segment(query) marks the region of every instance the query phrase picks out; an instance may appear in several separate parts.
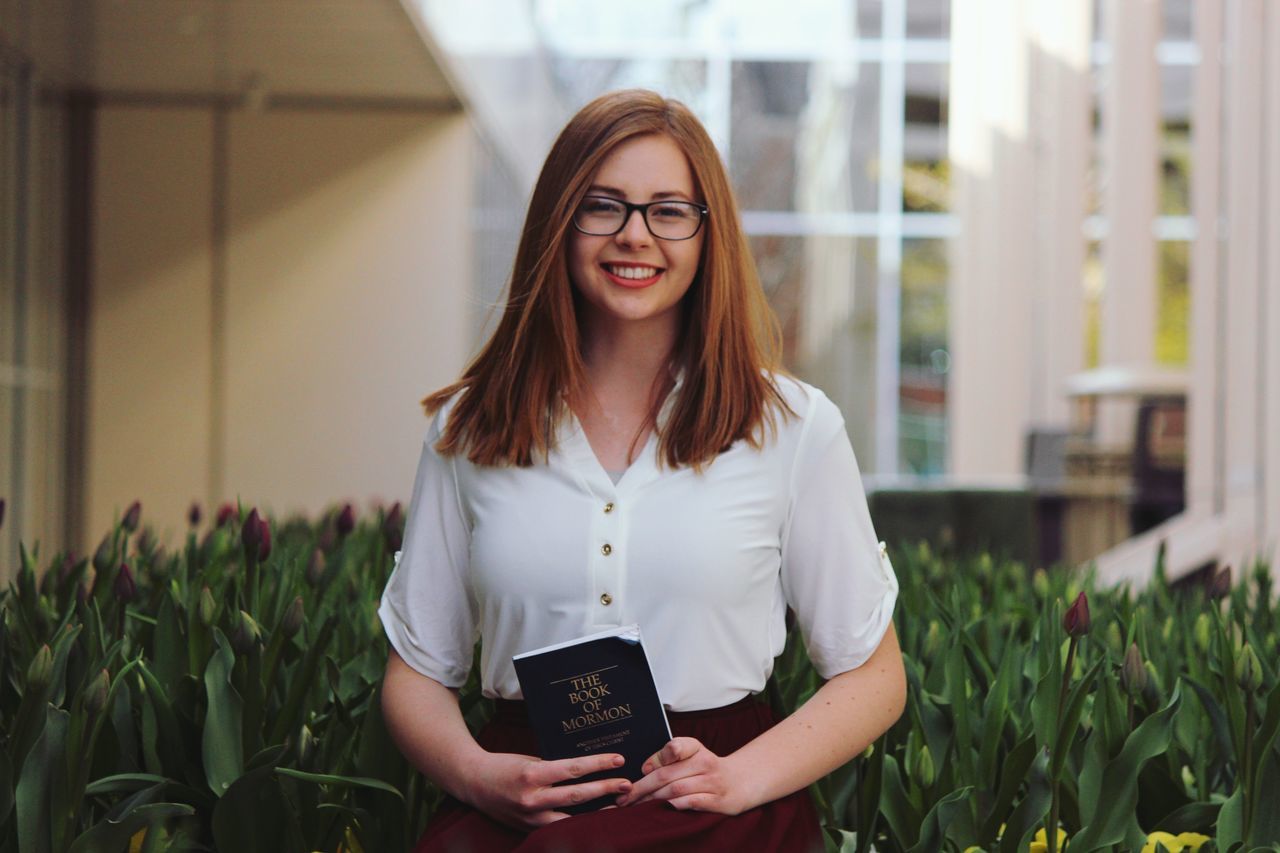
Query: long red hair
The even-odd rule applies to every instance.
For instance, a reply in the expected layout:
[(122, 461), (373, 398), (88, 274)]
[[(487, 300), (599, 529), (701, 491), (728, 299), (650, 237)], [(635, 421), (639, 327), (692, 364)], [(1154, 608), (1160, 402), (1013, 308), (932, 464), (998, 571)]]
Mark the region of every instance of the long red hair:
[(475, 464), (528, 466), (548, 454), (563, 406), (588, 398), (574, 297), (565, 257), (572, 215), (601, 164), (620, 143), (644, 134), (664, 134), (676, 142), (689, 160), (697, 191), (709, 209), (700, 268), (684, 299), (681, 330), (671, 365), (685, 378), (659, 436), (659, 459), (671, 467), (701, 467), (742, 438), (759, 447), (776, 416), (791, 414), (774, 378), (780, 369), (781, 335), (779, 325), (765, 298), (740, 223), (732, 189), (717, 150), (702, 125), (685, 105), (645, 90), (624, 90), (605, 95), (584, 106), (563, 129), (548, 155), (533, 192), (513, 266), (508, 298), (496, 330), (458, 381), (427, 396), (422, 402), (429, 415), (459, 394), (436, 448), (443, 454), (463, 453)]

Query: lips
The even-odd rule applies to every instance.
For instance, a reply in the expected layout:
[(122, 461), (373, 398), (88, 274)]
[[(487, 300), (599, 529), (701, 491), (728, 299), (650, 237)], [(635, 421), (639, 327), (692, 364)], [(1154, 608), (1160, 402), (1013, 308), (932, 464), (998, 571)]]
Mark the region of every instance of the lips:
[(659, 267), (634, 263), (601, 263), (600, 267), (610, 281), (620, 286), (632, 288), (641, 288), (649, 286), (657, 282), (665, 270)]

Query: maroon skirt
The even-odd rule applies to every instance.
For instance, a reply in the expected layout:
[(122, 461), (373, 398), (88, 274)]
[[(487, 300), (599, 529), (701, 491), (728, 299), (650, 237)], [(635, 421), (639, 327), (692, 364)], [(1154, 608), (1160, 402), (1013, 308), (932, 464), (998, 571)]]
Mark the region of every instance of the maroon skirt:
[[(824, 849), (818, 817), (805, 789), (735, 816), (693, 811), (681, 811), (659, 800), (572, 816), (527, 833), (499, 823), (449, 797), (416, 845), (415, 853), (495, 853), (502, 850), (523, 853), (603, 853), (661, 850), (665, 853), (740, 850), (808, 853)], [(694, 737), (718, 755), (729, 755), (775, 723), (770, 707), (750, 697), (730, 706), (702, 711), (668, 713), (673, 735)], [(488, 751), (536, 755), (536, 745), (522, 702), (499, 701), (493, 718), (476, 739)]]

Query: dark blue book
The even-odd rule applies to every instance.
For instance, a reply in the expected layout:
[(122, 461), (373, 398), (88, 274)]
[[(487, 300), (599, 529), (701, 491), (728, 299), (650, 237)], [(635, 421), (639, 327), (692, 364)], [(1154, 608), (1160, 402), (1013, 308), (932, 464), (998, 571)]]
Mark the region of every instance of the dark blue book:
[[(619, 753), (625, 757), (625, 766), (562, 783), (573, 784), (596, 779), (624, 777), (636, 782), (642, 775), (641, 764), (671, 739), (671, 734), (637, 625), (628, 625), (516, 655), (513, 662), (542, 759), (556, 760), (600, 753)], [(594, 810), (612, 803), (615, 797), (608, 796), (561, 810), (574, 814)]]

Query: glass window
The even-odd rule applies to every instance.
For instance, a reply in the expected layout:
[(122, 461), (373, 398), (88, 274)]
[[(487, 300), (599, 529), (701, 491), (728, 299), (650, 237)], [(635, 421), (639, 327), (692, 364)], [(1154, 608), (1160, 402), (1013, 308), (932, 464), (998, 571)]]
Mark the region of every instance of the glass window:
[(881, 37), (883, 14), (883, 0), (852, 0), (856, 7), (856, 15), (857, 37), (862, 38), (872, 39)]
[(1085, 302), (1084, 318), (1085, 348), (1084, 367), (1091, 369), (1100, 365), (1102, 297), (1105, 279), (1105, 269), (1102, 261), (1100, 241), (1088, 241), (1083, 267), (1083, 295)]
[(856, 454), (867, 471), (874, 461), (877, 315), (877, 258), (875, 238), (818, 235), (800, 236), (752, 235), (749, 240), (763, 287), (781, 323), (784, 336), (784, 357), (787, 367), (819, 387), (846, 413), (846, 425)]
[(1160, 68), (1161, 94), (1161, 113), (1159, 214), (1164, 215), (1190, 215), (1191, 149), (1191, 98), (1193, 67), (1183, 65), (1175, 66), (1167, 65)]
[(950, 20), (951, 0), (906, 0), (906, 33), (908, 38), (931, 39), (948, 39), (950, 34)]
[(1193, 7), (1192, 0), (1162, 0), (1161, 5), (1162, 31), (1161, 39), (1167, 41), (1191, 41), (1193, 37), (1192, 21), (1193, 17)]
[(876, 209), (878, 169), (876, 165), (879, 134), (879, 66), (867, 63), (826, 61), (822, 62), (740, 62), (733, 65), (730, 141), (730, 170), (742, 208), (750, 210), (821, 212), (869, 211)]
[(650, 88), (683, 102), (702, 117), (706, 118), (706, 62), (699, 60), (634, 59), (583, 59), (553, 54), (548, 60), (557, 88), (566, 94), (566, 102), (575, 108), (608, 91), (629, 88)]
[(948, 66), (940, 64), (908, 64), (905, 68), (904, 142), (903, 187), (902, 210), (910, 212), (943, 212), (949, 210), (949, 162), (947, 157), (948, 113)]
[(1185, 241), (1163, 241), (1159, 243), (1156, 346), (1156, 361), (1163, 364), (1181, 366), (1188, 364), (1189, 344), (1190, 293), (1189, 282), (1189, 243)]
[(899, 394), (899, 444), (900, 470), (919, 475), (937, 475), (945, 472), (947, 375), (950, 367), (948, 344), (948, 266), (946, 241), (937, 239), (905, 239), (903, 243), (901, 277), (900, 377)]

